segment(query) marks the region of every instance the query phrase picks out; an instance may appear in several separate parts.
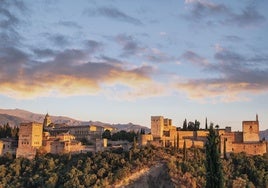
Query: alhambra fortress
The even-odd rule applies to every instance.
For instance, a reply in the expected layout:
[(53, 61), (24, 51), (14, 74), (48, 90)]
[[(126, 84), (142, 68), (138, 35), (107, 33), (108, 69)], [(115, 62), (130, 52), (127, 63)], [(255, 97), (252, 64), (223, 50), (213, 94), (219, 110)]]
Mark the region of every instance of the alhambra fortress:
[[(16, 157), (34, 158), (37, 153), (51, 153), (55, 154), (70, 153), (95, 152), (102, 151), (108, 149), (121, 147), (127, 151), (132, 145), (126, 141), (112, 141), (102, 138), (102, 134), (106, 129), (113, 133), (117, 131), (116, 129), (108, 126), (85, 125), (77, 126), (54, 125), (51, 121), (50, 117), (47, 113), (42, 123), (33, 122), (27, 123), (21, 123), (19, 129), (19, 136), (18, 145), (14, 144), (14, 140), (10, 139), (0, 139), (0, 155), (9, 152), (16, 155)], [(172, 120), (161, 116), (151, 116), (151, 133), (147, 134), (140, 134), (139, 139), (140, 146), (142, 146), (150, 144), (159, 147), (170, 147), (183, 148), (184, 144), (188, 148), (196, 147), (199, 148), (203, 148), (209, 131), (205, 129), (191, 130), (184, 130), (173, 125), (172, 124)], [(250, 155), (262, 155), (268, 152), (268, 142), (259, 138), (259, 127), (258, 114), (255, 121), (242, 121), (242, 132), (237, 131), (233, 132), (229, 126), (224, 129), (217, 129), (220, 139), (220, 150), (223, 155), (224, 151), (226, 154), (244, 152)], [(81, 141), (85, 141), (91, 145), (83, 145)]]
[[(172, 120), (161, 116), (151, 116), (151, 134), (147, 134), (141, 135), (140, 141), (141, 145), (145, 145), (149, 143), (158, 146), (166, 147), (171, 146), (179, 148), (183, 148), (184, 142), (187, 148), (196, 147), (203, 148), (205, 144), (207, 135), (208, 135), (209, 131), (200, 129), (199, 130), (191, 131), (183, 130), (172, 125)], [(242, 121), (242, 132), (232, 132), (231, 127), (227, 127), (224, 129), (219, 129), (217, 130), (220, 137), (220, 150), (222, 155), (225, 151), (227, 155), (233, 152), (235, 153), (244, 152), (250, 155), (262, 155), (268, 152), (268, 142), (260, 139), (259, 134), (259, 126), (258, 115), (256, 115), (256, 121)]]

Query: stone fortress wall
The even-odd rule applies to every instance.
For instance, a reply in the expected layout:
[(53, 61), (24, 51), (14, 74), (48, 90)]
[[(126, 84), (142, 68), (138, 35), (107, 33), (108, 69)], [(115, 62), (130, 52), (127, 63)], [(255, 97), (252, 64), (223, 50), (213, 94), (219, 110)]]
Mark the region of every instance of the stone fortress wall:
[[(170, 122), (168, 124), (164, 124), (165, 120), (164, 116), (151, 116), (151, 129), (153, 134), (142, 135), (141, 140), (141, 144), (145, 145), (149, 143), (159, 146), (173, 146), (179, 148), (183, 148), (184, 142), (187, 148), (196, 147), (203, 148), (205, 144), (207, 136), (209, 132), (208, 130), (204, 130), (190, 131), (178, 129), (172, 125), (172, 120), (166, 119), (166, 122)], [(224, 153), (224, 147), (226, 152), (228, 154), (232, 152), (237, 153), (241, 152), (245, 152), (251, 155), (262, 155), (268, 152), (267, 141), (261, 141), (259, 137), (259, 126), (258, 115), (256, 115), (256, 120), (252, 121), (242, 121), (242, 132), (232, 132), (231, 127), (227, 127), (224, 129), (217, 129), (220, 136), (220, 147), (221, 153)]]

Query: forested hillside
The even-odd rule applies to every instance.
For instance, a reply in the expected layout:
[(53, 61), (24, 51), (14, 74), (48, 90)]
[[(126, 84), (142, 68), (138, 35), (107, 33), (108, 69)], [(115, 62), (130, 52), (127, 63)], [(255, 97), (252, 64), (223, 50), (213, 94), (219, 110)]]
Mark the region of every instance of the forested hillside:
[[(27, 159), (19, 158), (15, 159), (10, 154), (0, 158), (0, 187), (109, 187), (117, 185), (118, 182), (125, 179), (135, 172), (137, 172), (145, 168), (149, 168), (159, 163), (167, 165), (167, 172), (171, 178), (170, 186), (179, 187), (197, 187), (201, 188), (205, 186), (206, 180), (205, 155), (204, 150), (192, 148), (185, 151), (186, 158), (184, 158), (184, 152), (183, 148), (178, 151), (173, 148), (163, 148), (145, 147), (139, 149), (135, 147), (129, 151), (117, 150), (93, 154), (92, 153), (72, 155), (65, 154), (63, 155), (54, 155), (50, 154), (42, 155), (38, 155), (31, 161)], [(243, 153), (239, 154), (231, 154), (228, 159), (220, 159), (223, 167), (224, 187), (268, 187), (268, 158), (263, 156), (248, 156)]]

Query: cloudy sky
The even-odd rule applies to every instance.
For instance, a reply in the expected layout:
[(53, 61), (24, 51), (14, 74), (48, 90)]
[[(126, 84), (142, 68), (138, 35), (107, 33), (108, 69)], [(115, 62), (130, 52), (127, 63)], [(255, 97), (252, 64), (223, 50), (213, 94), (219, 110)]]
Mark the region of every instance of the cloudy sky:
[(261, 123), (260, 129), (268, 128), (268, 14), (267, 10), (268, 2), (264, 0), (224, 1), (200, 0), (146, 0), (125, 0), (97, 1), (77, 0), (18, 1), (0, 0), (0, 96), (1, 108), (19, 108), (38, 113), (69, 116), (81, 120), (97, 120), (110, 123), (125, 123), (132, 122), (150, 127), (150, 115), (162, 115), (173, 119), (174, 125), (181, 126), (185, 118), (193, 121), (197, 118), (203, 127), (205, 118), (221, 127), (232, 126), (234, 130), (241, 129), (241, 120), (253, 120), (258, 112)]

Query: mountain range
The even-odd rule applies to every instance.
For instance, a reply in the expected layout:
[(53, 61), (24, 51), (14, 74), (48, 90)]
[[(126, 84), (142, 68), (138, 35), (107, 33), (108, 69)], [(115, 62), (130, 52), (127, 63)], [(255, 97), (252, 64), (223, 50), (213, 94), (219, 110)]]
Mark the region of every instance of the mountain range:
[[(39, 114), (20, 109), (0, 109), (0, 125), (8, 124), (13, 127), (14, 126), (18, 126), (23, 122), (37, 122), (42, 123), (45, 117), (45, 114)], [(88, 125), (109, 126), (116, 128), (118, 129), (116, 130), (134, 131), (136, 132), (142, 130), (140, 129), (144, 129), (147, 134), (151, 130), (147, 127), (131, 123), (125, 124), (114, 124), (104, 123), (100, 121), (87, 121), (89, 122), (76, 120), (75, 119), (63, 116), (54, 116), (50, 115), (51, 119), (52, 122), (56, 124), (66, 124), (67, 126)]]
[[(18, 126), (23, 122), (38, 122), (42, 123), (45, 117), (45, 114), (39, 114), (20, 109), (0, 109), (0, 125), (3, 125), (9, 123), (10, 126)], [(140, 129), (144, 129), (146, 133), (150, 133), (150, 129), (147, 127), (131, 123), (123, 124), (116, 124), (104, 123), (100, 121), (80, 121), (69, 117), (61, 116), (52, 116), (50, 115), (52, 122), (56, 124), (66, 124), (67, 126), (88, 125), (108, 126), (116, 128), (117, 130), (134, 131), (136, 132), (142, 130)], [(265, 138), (265, 140), (268, 140), (268, 129), (261, 131), (260, 132), (260, 137), (261, 139)]]

